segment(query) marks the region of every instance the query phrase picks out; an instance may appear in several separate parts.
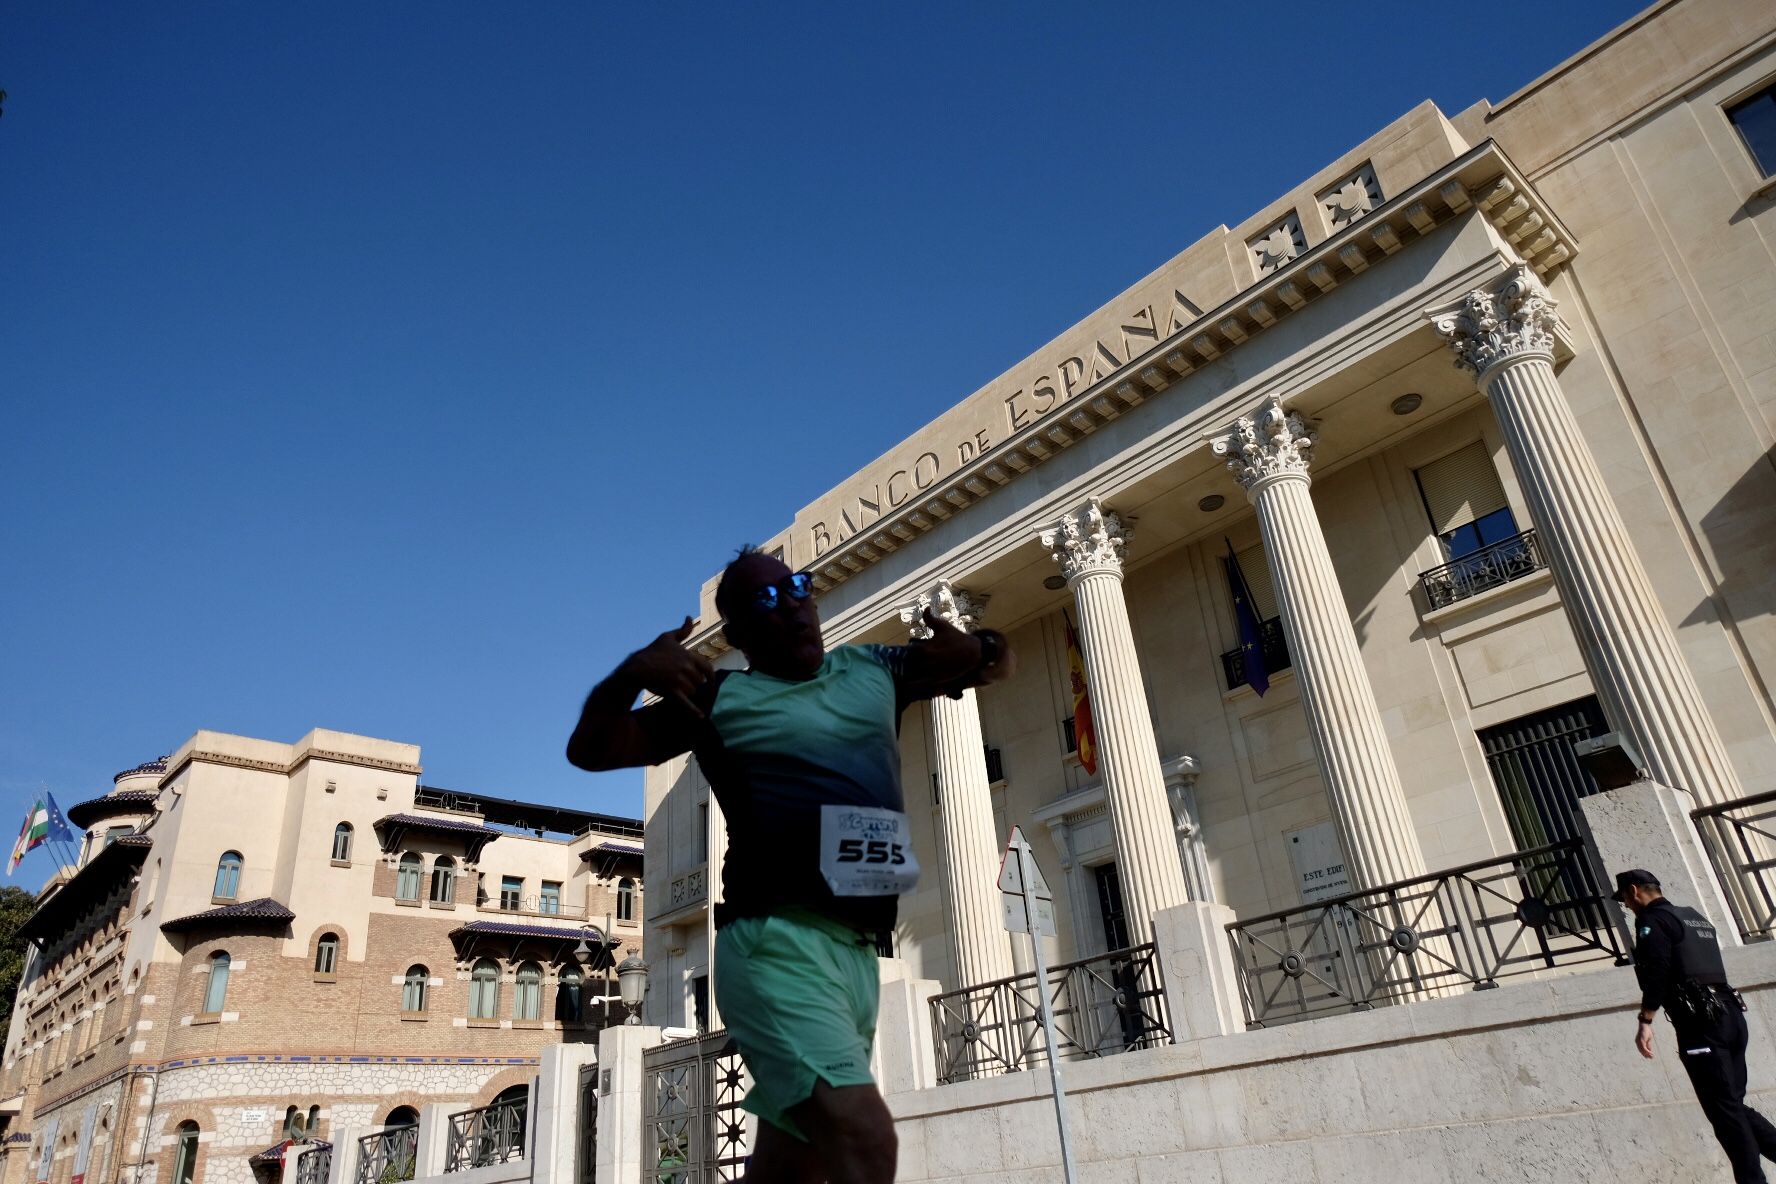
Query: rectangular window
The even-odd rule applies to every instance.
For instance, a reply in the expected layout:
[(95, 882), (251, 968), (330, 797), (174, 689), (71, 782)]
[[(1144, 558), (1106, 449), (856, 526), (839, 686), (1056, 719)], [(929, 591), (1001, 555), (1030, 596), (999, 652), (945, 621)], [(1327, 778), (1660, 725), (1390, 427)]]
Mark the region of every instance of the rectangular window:
[(1726, 115), (1742, 139), (1764, 177), (1776, 176), (1776, 83), (1726, 109)]
[(119, 838), (133, 833), (135, 827), (129, 826), (114, 826), (107, 829), (104, 836), (104, 846), (108, 847)]
[(561, 882), (543, 881), (541, 886), (540, 907), (539, 911), (544, 914), (557, 916), (560, 912)]
[(1280, 616), (1273, 580), (1261, 542), (1236, 552), (1236, 558), (1243, 578), (1251, 594), (1253, 607), (1260, 621), (1265, 621)]
[(698, 862), (707, 862), (709, 853), (709, 836), (710, 816), (709, 805), (707, 801), (698, 804), (697, 815), (697, 828), (695, 840), (695, 846), (696, 858)]
[(709, 1029), (709, 975), (703, 974), (692, 977), (692, 1002), (694, 1026), (697, 1032), (706, 1033)]
[(502, 878), (499, 905), (500, 909), (506, 911), (516, 911), (520, 909), (523, 889), (523, 882), (522, 878), (507, 876)]
[(1443, 544), (1446, 559), (1454, 560), (1514, 537), (1518, 532), (1492, 459), (1484, 444), (1477, 441), (1417, 470), (1416, 476), (1431, 524)]

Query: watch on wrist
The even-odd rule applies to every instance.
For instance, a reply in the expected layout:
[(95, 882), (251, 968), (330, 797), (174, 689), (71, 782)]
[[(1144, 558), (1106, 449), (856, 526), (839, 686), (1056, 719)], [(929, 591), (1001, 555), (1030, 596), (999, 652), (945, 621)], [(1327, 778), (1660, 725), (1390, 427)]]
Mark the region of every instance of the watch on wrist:
[(1654, 1017), (1648, 1015), (1644, 1013), (1637, 1013), (1637, 1019), (1640, 1024), (1652, 1024)]
[(990, 668), (998, 663), (1002, 655), (1002, 647), (999, 635), (995, 632), (990, 630), (983, 630), (974, 635), (979, 643), (981, 656), (981, 668)]

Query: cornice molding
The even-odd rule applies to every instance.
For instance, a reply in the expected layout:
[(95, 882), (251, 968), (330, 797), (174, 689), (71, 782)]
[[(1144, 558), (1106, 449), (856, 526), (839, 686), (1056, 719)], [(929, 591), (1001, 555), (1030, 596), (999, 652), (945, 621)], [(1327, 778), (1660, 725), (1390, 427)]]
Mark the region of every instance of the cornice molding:
[[(1249, 342), (1383, 260), (1458, 219), (1479, 213), (1543, 279), (1555, 273), (1577, 256), (1576, 240), (1497, 144), (1489, 140), (1474, 147), (1151, 348), (906, 503), (826, 552), (809, 565), (818, 593), (833, 589), (939, 526), (944, 521), (1048, 461), (1117, 418)], [(709, 659), (729, 652), (718, 619), (701, 624), (687, 645)]]

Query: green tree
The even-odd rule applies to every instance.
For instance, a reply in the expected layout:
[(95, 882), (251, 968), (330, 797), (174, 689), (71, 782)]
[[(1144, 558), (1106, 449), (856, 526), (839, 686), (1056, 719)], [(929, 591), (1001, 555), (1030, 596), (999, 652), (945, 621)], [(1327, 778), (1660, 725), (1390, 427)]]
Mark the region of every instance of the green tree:
[(0, 1047), (4, 1047), (12, 1013), (14, 1000), (25, 962), (25, 944), (18, 936), (19, 929), (35, 910), (36, 898), (30, 893), (15, 886), (0, 886)]

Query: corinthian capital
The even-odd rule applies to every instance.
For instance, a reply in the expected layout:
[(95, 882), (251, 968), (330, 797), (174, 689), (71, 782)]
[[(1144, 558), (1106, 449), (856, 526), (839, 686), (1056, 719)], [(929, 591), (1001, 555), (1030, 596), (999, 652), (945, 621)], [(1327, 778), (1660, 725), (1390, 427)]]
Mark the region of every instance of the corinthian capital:
[(899, 609), (899, 617), (906, 626), (912, 639), (921, 640), (931, 635), (931, 630), (923, 623), (923, 613), (930, 607), (937, 616), (959, 629), (969, 631), (978, 627), (989, 599), (985, 594), (978, 595), (953, 585), (948, 580), (940, 580), (929, 589), (921, 593), (911, 603)]
[(1214, 453), (1227, 458), (1227, 466), (1242, 486), (1249, 490), (1264, 479), (1290, 475), (1306, 477), (1315, 440), (1308, 425), (1299, 414), (1286, 410), (1276, 396), (1270, 396), (1255, 414), (1237, 419), (1227, 435), (1210, 442)]
[(1444, 338), (1454, 354), (1457, 365), (1482, 381), (1495, 366), (1517, 357), (1536, 354), (1551, 358), (1567, 332), (1556, 312), (1556, 303), (1527, 264), (1519, 264), (1506, 272), (1502, 280), (1490, 288), (1473, 290), (1457, 302), (1426, 312), (1435, 330)]
[(1105, 571), (1121, 574), (1127, 544), (1133, 534), (1117, 514), (1104, 508), (1098, 498), (1092, 497), (1080, 508), (1066, 514), (1053, 526), (1041, 531), (1039, 537), (1043, 546), (1051, 552), (1069, 582), (1094, 572)]

